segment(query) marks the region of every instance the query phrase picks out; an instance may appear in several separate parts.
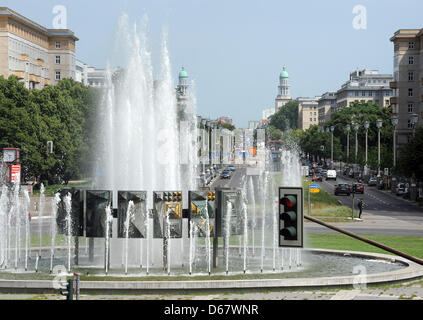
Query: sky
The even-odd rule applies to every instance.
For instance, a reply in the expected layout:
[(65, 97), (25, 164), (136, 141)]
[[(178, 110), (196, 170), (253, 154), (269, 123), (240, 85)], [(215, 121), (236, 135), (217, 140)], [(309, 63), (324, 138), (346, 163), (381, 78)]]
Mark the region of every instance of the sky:
[(365, 68), (378, 70), (382, 73), (393, 73), (393, 44), (389, 40), (398, 29), (423, 28), (423, 0), (298, 0), (294, 1), (272, 0), (127, 0), (123, 1), (75, 0), (3, 0), (1, 4), (48, 28), (52, 28), (57, 14), (53, 13), (53, 7), (63, 5), (66, 9), (66, 23), (79, 39), (77, 43), (77, 58), (94, 67), (103, 68), (109, 63), (119, 65), (112, 56), (116, 27), (120, 15), (126, 12), (132, 22), (140, 21), (145, 14), (148, 18), (148, 37), (153, 57), (159, 56), (163, 28), (167, 29), (170, 58), (176, 85), (179, 70), (184, 66), (191, 80), (195, 81), (195, 93), (197, 101), (197, 113), (203, 117), (215, 119), (220, 116), (231, 116), (236, 127), (247, 127), (249, 120), (261, 120), (262, 110), (274, 107), (280, 73), (285, 65), (289, 73), (292, 97), (314, 97), (329, 91), (337, 91), (347, 79), (352, 70)]

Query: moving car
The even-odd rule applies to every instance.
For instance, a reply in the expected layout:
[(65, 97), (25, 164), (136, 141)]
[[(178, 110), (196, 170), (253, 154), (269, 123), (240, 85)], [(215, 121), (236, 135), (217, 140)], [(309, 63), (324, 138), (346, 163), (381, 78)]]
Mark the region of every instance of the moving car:
[(375, 177), (371, 177), (368, 182), (368, 186), (376, 186), (377, 184), (377, 178)]
[(397, 185), (395, 189), (396, 193), (397, 196), (402, 195), (405, 193), (405, 185), (404, 183), (401, 183), (397, 184)]
[(364, 194), (364, 185), (361, 183), (354, 183), (353, 188), (354, 190), (355, 188), (355, 193), (359, 193)]
[(228, 169), (226, 170), (235, 171), (235, 169), (234, 165), (230, 165), (226, 168)]
[(336, 181), (337, 175), (336, 170), (328, 170), (326, 176), (326, 180), (328, 180), (332, 179)]
[(348, 184), (337, 184), (336, 186), (335, 184), (335, 189), (334, 194), (336, 195), (345, 194), (349, 196), (350, 196), (351, 192), (351, 186)]
[(220, 178), (223, 179), (230, 179), (231, 177), (231, 172), (229, 170), (225, 170), (221, 173)]

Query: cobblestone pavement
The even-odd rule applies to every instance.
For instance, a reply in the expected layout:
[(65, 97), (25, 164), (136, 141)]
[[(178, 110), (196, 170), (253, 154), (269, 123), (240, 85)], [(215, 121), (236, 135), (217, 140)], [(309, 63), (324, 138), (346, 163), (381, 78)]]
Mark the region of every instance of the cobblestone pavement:
[[(250, 292), (235, 291), (231, 292), (208, 294), (188, 294), (184, 295), (172, 294), (126, 295), (93, 295), (81, 294), (80, 300), (183, 300), (187, 301), (204, 300), (225, 300), (229, 301), (244, 300), (423, 300), (423, 280), (400, 284), (372, 287), (357, 289), (336, 289), (332, 288), (324, 290), (296, 290), (274, 291)], [(57, 294), (0, 294), (0, 300), (64, 300), (64, 297)]]

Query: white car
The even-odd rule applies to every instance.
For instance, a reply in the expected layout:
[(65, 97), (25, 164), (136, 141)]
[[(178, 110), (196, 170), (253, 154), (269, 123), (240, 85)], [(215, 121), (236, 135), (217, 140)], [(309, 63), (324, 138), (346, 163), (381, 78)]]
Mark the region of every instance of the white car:
[(326, 180), (334, 179), (336, 182), (337, 175), (336, 170), (328, 170), (326, 176)]

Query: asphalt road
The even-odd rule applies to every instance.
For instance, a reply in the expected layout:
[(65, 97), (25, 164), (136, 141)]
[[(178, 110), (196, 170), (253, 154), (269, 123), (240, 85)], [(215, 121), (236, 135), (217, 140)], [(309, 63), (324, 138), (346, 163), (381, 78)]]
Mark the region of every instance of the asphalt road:
[[(365, 186), (364, 194), (356, 194), (354, 198), (354, 204), (355, 216), (358, 216), (357, 199), (363, 198), (365, 205), (362, 216), (363, 221), (356, 221), (353, 223), (332, 223), (338, 226), (357, 233), (368, 234), (403, 235), (423, 236), (423, 209), (415, 203), (397, 196), (389, 191), (379, 190), (375, 187)], [(332, 180), (328, 181), (319, 182), (320, 187), (331, 194), (334, 194), (335, 184), (340, 183), (353, 183), (353, 180), (339, 175), (336, 182)], [(344, 205), (352, 207), (353, 196), (339, 195), (335, 197)], [(318, 227), (313, 224), (307, 226), (308, 231), (317, 233), (326, 232), (322, 227)]]

